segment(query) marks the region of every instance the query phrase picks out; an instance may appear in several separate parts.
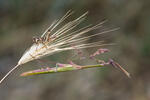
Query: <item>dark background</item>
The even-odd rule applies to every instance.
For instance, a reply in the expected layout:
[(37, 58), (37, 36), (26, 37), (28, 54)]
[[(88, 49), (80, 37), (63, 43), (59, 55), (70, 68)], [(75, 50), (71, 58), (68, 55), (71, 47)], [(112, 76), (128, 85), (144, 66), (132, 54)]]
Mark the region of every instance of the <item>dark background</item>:
[[(0, 78), (2, 78), (17, 62), (24, 52), (32, 43), (32, 37), (36, 35), (36, 36), (40, 36), (43, 31), (47, 28), (54, 19), (57, 19), (64, 15), (67, 11), (71, 9), (75, 11), (75, 14), (71, 18), (77, 17), (84, 13), (84, 12), (89, 11), (88, 17), (84, 24), (94, 24), (108, 18), (108, 21), (101, 30), (106, 29), (106, 30), (111, 28), (120, 27), (120, 30), (110, 33), (98, 38), (105, 40), (110, 43), (116, 43), (117, 45), (107, 47), (112, 51), (110, 53), (102, 55), (103, 59), (113, 58), (132, 74), (132, 79), (128, 79), (124, 74), (117, 70), (109, 66), (102, 68), (96, 68), (73, 72), (61, 73), (55, 74), (41, 75), (26, 77), (18, 77), (22, 72), (30, 70), (40, 68), (36, 61), (26, 64), (19, 68), (13, 73), (0, 86), (0, 99), (3, 100), (69, 100), (149, 100), (150, 98), (150, 56), (150, 0), (0, 0)], [(68, 57), (66, 51), (46, 58), (56, 62), (66, 63), (65, 61)], [(93, 61), (87, 63), (83, 62), (84, 65), (93, 63)], [(84, 52), (88, 53), (88, 51), (85, 50)]]

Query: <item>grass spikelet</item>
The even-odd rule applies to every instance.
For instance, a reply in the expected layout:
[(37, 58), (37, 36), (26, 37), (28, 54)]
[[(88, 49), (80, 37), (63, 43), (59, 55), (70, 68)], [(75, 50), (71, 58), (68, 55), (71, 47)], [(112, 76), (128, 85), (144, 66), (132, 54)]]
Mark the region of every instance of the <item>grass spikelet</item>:
[[(88, 12), (85, 13), (79, 17), (71, 21), (70, 21), (63, 25), (63, 24), (69, 16), (70, 16), (74, 13), (72, 11), (68, 11), (63, 17), (58, 20), (55, 20), (41, 36), (42, 37), (39, 37), (33, 38), (33, 43), (29, 49), (25, 52), (18, 62), (18, 64), (7, 73), (0, 81), (0, 83), (12, 72), (19, 66), (24, 64), (33, 60), (39, 59), (46, 56), (54, 54), (58, 52), (69, 50), (79, 49), (95, 47), (107, 45), (112, 45), (110, 44), (103, 44), (102, 41), (98, 41), (90, 43), (83, 43), (92, 37), (97, 36), (101, 34), (111, 32), (119, 29), (117, 28), (113, 29), (91, 35), (85, 37), (82, 35), (86, 34), (86, 33), (99, 28), (102, 27), (103, 23), (107, 22), (105, 21), (104, 21), (96, 25), (88, 25), (79, 29), (76, 29), (77, 26), (86, 19)], [(74, 47), (71, 46), (73, 43)]]

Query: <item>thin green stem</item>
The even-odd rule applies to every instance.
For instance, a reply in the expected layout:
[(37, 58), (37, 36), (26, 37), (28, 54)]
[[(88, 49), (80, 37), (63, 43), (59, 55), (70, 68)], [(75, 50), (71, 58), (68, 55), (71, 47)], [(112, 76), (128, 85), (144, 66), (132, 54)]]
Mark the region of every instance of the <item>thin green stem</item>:
[(54, 73), (63, 72), (71, 71), (84, 69), (91, 68), (100, 67), (104, 67), (104, 65), (100, 65), (100, 64), (98, 65), (94, 65), (80, 66), (68, 64), (66, 64), (62, 67), (55, 68), (57, 67), (51, 68), (39, 69), (26, 72), (23, 73), (19, 76), (28, 76), (40, 74), (50, 74)]

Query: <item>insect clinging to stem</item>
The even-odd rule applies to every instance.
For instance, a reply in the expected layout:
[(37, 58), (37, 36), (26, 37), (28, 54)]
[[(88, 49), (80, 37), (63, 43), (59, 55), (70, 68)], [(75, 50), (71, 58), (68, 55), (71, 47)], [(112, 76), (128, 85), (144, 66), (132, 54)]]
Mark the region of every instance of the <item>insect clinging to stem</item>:
[(40, 44), (38, 43), (43, 43), (43, 44), (47, 43), (51, 41), (52, 42), (55, 38), (56, 37), (51, 37), (50, 34), (50, 30), (48, 30), (47, 33), (47, 35), (42, 37), (33, 37), (32, 41), (33, 39), (33, 43)]
[[(73, 11), (69, 10), (63, 17), (58, 20), (55, 20), (41, 36), (42, 37), (34, 37), (32, 46), (25, 52), (18, 62), (18, 64), (9, 71), (0, 81), (0, 83), (2, 83), (4, 79), (14, 71), (19, 66), (36, 59), (39, 59), (46, 56), (51, 55), (55, 53), (68, 50), (81, 49), (95, 47), (107, 45), (112, 45), (110, 44), (103, 44), (102, 41), (98, 41), (89, 43), (82, 43), (88, 40), (92, 37), (97, 36), (101, 34), (110, 32), (120, 29), (118, 28), (112, 29), (98, 33), (86, 36), (82, 36), (85, 34), (91, 31), (99, 28), (102, 27), (103, 23), (107, 22), (106, 21), (106, 20), (95, 25), (90, 25), (83, 27), (79, 29), (74, 29), (83, 21), (84, 21), (88, 12), (85, 13), (79, 17), (73, 20), (66, 23), (67, 24), (62, 25), (63, 23), (67, 18), (73, 14)], [(75, 43), (74, 47), (70, 46)], [(59, 25), (60, 28), (58, 28)], [(62, 26), (60, 27), (61, 24)]]

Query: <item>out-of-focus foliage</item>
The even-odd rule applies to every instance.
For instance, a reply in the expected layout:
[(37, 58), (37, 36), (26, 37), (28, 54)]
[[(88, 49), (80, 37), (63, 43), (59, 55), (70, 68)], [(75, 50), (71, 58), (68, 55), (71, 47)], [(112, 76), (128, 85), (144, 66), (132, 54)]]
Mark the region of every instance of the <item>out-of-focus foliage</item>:
[[(25, 50), (25, 49), (29, 47), (32, 42), (32, 36), (39, 36), (50, 24), (53, 20), (59, 18), (66, 12), (71, 9), (76, 11), (73, 17), (77, 17), (87, 11), (89, 11), (89, 16), (84, 24), (97, 23), (105, 19), (109, 20), (107, 24), (101, 29), (96, 31), (101, 31), (116, 27), (120, 27), (120, 30), (115, 32), (106, 34), (101, 37), (97, 37), (96, 39), (102, 39), (108, 42), (114, 42), (118, 44), (114, 46), (108, 46), (111, 50), (112, 54), (107, 55), (101, 55), (103, 56), (115, 59), (131, 73), (133, 78), (130, 80), (126, 78), (123, 74), (116, 70), (108, 68), (96, 69), (98, 68), (74, 72), (62, 73), (50, 75), (45, 75), (22, 78), (18, 77), (20, 73), (38, 67), (38, 62), (33, 62), (26, 64), (21, 67), (10, 76), (8, 80), (3, 83), (0, 87), (0, 97), (4, 100), (50, 100), (48, 99), (57, 100), (59, 99), (64, 100), (130, 100), (150, 100), (150, 67), (150, 14), (150, 0), (0, 0), (0, 68), (0, 77), (2, 78), (8, 70), (12, 68), (12, 65), (14, 65)], [(56, 62), (63, 62), (67, 59), (69, 54), (67, 52), (63, 52), (49, 57), (46, 59)], [(95, 63), (92, 61), (83, 61), (82, 64), (90, 64)], [(88, 53), (88, 50), (83, 52)]]

